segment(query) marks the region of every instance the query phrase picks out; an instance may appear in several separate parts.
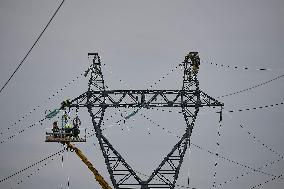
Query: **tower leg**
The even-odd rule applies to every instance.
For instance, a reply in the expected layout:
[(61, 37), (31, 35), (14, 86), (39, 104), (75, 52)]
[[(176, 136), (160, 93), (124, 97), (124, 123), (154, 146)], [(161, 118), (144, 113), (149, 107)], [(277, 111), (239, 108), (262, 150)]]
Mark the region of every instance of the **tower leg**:
[(88, 110), (92, 118), (92, 122), (95, 130), (96, 132), (96, 136), (99, 142), (100, 147), (103, 154), (108, 171), (110, 175), (110, 178), (115, 189), (130, 187), (134, 185), (140, 186), (142, 181), (133, 170), (126, 162), (122, 156), (116, 151), (112, 145), (107, 139), (106, 137), (102, 135), (102, 131), (100, 126), (101, 124), (105, 109), (102, 109), (101, 114), (101, 118), (99, 122), (98, 122), (96, 118), (97, 118), (96, 113), (95, 115), (90, 107)]

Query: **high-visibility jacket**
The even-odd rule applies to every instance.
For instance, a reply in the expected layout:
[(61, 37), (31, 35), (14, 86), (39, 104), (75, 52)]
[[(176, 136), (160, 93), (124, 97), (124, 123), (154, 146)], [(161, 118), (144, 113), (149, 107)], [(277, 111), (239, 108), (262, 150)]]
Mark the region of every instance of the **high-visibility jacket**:
[(64, 127), (66, 129), (72, 129), (73, 127), (74, 126), (69, 123), (66, 123)]

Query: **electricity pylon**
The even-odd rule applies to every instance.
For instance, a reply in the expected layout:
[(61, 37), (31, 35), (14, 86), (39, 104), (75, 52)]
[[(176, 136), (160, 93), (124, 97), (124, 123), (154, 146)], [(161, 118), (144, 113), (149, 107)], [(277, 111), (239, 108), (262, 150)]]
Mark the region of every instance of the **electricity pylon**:
[[(197, 76), (199, 71), (200, 59), (197, 52), (189, 52), (182, 63), (184, 72), (182, 90), (107, 90), (104, 82), (100, 58), (98, 53), (90, 53), (87, 55), (92, 57), (92, 64), (86, 72), (85, 76), (90, 75), (88, 86), (88, 90), (76, 98), (72, 100), (62, 108), (77, 108), (86, 107), (92, 119), (92, 123), (109, 173), (111, 181), (115, 189), (130, 188), (139, 188), (143, 189), (158, 188), (168, 188), (173, 189), (176, 183), (186, 150), (190, 145), (190, 138), (200, 107), (221, 107), (222, 111), (223, 104), (200, 90)], [(147, 180), (142, 180), (137, 174), (102, 133), (101, 125), (107, 108), (118, 108), (118, 107), (150, 108), (154, 107), (158, 108), (171, 107), (180, 107), (186, 123), (186, 128), (184, 133), (180, 139), (163, 159), (157, 168), (155, 169)]]

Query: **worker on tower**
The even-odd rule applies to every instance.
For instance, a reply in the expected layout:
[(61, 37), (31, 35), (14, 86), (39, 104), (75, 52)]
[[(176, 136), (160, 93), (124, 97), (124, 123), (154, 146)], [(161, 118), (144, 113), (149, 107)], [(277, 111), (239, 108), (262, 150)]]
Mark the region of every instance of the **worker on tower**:
[(73, 134), (74, 138), (78, 138), (80, 133), (79, 125), (80, 126), (81, 125), (81, 121), (78, 116), (74, 118), (73, 123)]
[(193, 62), (192, 69), (193, 74), (197, 74), (199, 69), (199, 64), (195, 63), (194, 64)]
[(71, 105), (71, 103), (69, 99), (66, 99), (68, 100), (64, 100), (61, 104), (60, 110), (61, 108), (61, 110), (66, 108), (67, 107)]
[(57, 122), (56, 120), (54, 123), (53, 121), (53, 128), (52, 129), (54, 138), (57, 138), (58, 137), (59, 129)]
[(197, 52), (190, 52), (187, 56), (191, 61), (192, 70), (193, 74), (197, 74), (199, 70), (200, 63), (200, 59)]
[(63, 116), (63, 127), (65, 128), (63, 128), (65, 132), (65, 136), (67, 137), (71, 137), (72, 135), (73, 125), (69, 123), (69, 117), (66, 111), (65, 114)]

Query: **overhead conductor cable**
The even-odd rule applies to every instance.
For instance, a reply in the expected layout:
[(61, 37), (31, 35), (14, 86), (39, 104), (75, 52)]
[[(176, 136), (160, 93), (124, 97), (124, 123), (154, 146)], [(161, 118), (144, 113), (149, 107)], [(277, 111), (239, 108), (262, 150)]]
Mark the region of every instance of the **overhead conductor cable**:
[(7, 81), (0, 90), (0, 94), (2, 92), (12, 78), (24, 62), (35, 46), (38, 42), (40, 38), (41, 38), (43, 34), (46, 30), (58, 12), (59, 10), (62, 6), (65, 1), (66, 0), (63, 0), (52, 16), (47, 24), (36, 40), (33, 44), (32, 46), (22, 60), (15, 70), (12, 74)]

